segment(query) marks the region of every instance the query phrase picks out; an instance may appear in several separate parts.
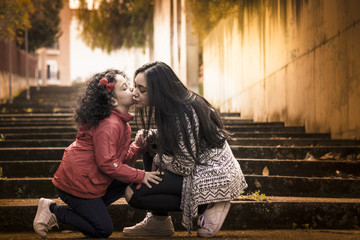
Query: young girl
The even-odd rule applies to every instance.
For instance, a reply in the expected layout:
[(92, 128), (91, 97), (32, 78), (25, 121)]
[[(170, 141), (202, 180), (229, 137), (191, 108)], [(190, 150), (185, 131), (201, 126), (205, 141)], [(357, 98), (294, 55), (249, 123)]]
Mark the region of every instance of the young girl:
[[(145, 130), (139, 131), (136, 137), (136, 142), (140, 145), (148, 145), (157, 153), (152, 160), (150, 153), (144, 155), (144, 164), (146, 169), (151, 168), (149, 162), (153, 161), (153, 169), (159, 169), (164, 172), (161, 183), (150, 189), (142, 187), (138, 191), (135, 185), (130, 185), (126, 190), (125, 197), (130, 205), (137, 208), (150, 210), (144, 221), (132, 227), (124, 227), (123, 234), (133, 236), (164, 236), (174, 234), (174, 228), (170, 217), (166, 211), (183, 211), (182, 223), (190, 232), (193, 218), (198, 217), (198, 209), (201, 214), (198, 219), (199, 228), (197, 234), (202, 237), (211, 237), (217, 234), (221, 227), (230, 207), (230, 200), (236, 198), (247, 185), (239, 164), (235, 158), (226, 140), (227, 134), (223, 127), (220, 117), (212, 106), (202, 97), (186, 88), (167, 64), (160, 62), (155, 62), (143, 66), (135, 72), (135, 88), (133, 93), (136, 107)], [(153, 118), (157, 129), (152, 131), (150, 128)]]
[(99, 238), (105, 238), (111, 235), (113, 231), (112, 221), (106, 207), (123, 196), (126, 187), (129, 183), (144, 184), (151, 188), (150, 182), (156, 184), (160, 181), (159, 172), (148, 172), (130, 167), (143, 152), (141, 148), (134, 143), (130, 145), (131, 139), (131, 130), (128, 123), (133, 117), (128, 113), (129, 109), (133, 104), (132, 93), (124, 73), (117, 70), (109, 70), (96, 74), (90, 79), (85, 92), (78, 102), (75, 115), (75, 121), (80, 127), (75, 140), (65, 151), (61, 163), (52, 180), (58, 195), (68, 206), (58, 206), (53, 200), (41, 198), (39, 202), (37, 212), (33, 224), (35, 232), (45, 238), (48, 231), (59, 222), (74, 227), (87, 236)]

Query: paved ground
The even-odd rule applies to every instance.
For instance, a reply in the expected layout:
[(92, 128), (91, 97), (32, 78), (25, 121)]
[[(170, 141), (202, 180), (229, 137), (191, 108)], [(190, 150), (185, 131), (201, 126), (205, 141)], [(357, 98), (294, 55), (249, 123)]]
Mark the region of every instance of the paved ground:
[[(360, 230), (247, 230), (243, 231), (220, 231), (214, 239), (231, 240), (235, 239), (252, 240), (360, 240)], [(43, 239), (34, 233), (0, 233), (0, 239), (13, 240), (20, 240)], [(85, 238), (82, 234), (73, 232), (50, 232), (47, 239), (92, 239), (90, 238)], [(205, 239), (203, 238), (197, 238), (194, 232), (191, 237), (188, 237), (186, 232), (176, 232), (173, 236), (160, 239)], [(111, 235), (109, 239), (150, 239), (154, 240), (160, 238), (132, 238), (126, 237), (120, 232), (116, 232)]]

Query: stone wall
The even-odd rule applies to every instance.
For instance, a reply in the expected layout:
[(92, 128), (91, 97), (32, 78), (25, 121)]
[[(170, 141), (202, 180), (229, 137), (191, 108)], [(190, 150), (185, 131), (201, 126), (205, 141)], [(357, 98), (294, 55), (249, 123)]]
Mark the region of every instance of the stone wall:
[(305, 125), (307, 132), (331, 132), (332, 138), (360, 138), (360, 0), (288, 0), (280, 1), (264, 0), (260, 1), (246, 2), (237, 13), (222, 20), (205, 39), (203, 46), (204, 78), (204, 94), (206, 98), (223, 112), (241, 112), (242, 117), (251, 118), (257, 121), (284, 121), (286, 125)]

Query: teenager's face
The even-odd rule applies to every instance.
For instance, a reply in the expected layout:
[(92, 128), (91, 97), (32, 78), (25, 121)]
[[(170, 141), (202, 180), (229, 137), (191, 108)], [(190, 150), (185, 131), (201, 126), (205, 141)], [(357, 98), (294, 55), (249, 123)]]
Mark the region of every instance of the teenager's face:
[(133, 92), (133, 99), (135, 103), (135, 107), (138, 108), (143, 108), (147, 106), (149, 106), (149, 99), (148, 94), (147, 83), (146, 79), (145, 74), (141, 72), (140, 74), (139, 72), (135, 78), (135, 84)]
[(133, 105), (134, 103), (133, 99), (132, 98), (132, 91), (127, 81), (124, 77), (120, 75), (116, 75), (115, 77), (117, 81), (116, 85), (114, 90), (117, 96), (115, 107), (121, 107), (121, 106), (125, 107), (129, 107)]

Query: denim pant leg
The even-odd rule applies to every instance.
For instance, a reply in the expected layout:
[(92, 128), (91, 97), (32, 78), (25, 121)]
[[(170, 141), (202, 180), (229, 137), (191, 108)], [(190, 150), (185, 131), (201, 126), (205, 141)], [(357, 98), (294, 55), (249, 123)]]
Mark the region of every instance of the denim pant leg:
[(113, 226), (111, 218), (107, 210), (106, 206), (104, 202), (101, 198), (89, 199), (85, 199), (76, 197), (67, 193), (56, 188), (59, 197), (70, 207), (57, 205), (53, 208), (53, 212), (56, 216), (59, 222), (65, 224), (69, 225), (75, 228), (84, 234), (84, 235), (96, 238), (107, 238), (112, 234), (113, 230)]
[(105, 206), (108, 206), (119, 199), (124, 196), (126, 187), (130, 184), (129, 183), (125, 183), (117, 180), (114, 180), (108, 188), (106, 193), (102, 198), (105, 204)]

